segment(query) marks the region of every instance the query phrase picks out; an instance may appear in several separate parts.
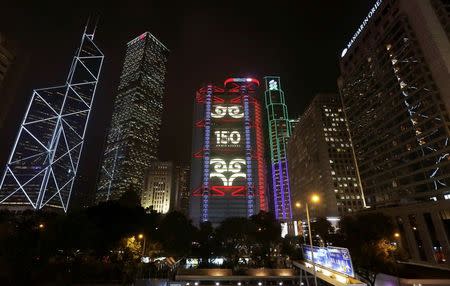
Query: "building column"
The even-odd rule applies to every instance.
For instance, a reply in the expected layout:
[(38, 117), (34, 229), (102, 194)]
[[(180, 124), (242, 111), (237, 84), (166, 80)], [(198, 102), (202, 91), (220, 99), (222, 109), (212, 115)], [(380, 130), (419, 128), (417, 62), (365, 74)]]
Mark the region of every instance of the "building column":
[(429, 263), (436, 264), (436, 261), (433, 249), (433, 245), (430, 237), (428, 228), (424, 218), (423, 213), (418, 213), (416, 214), (417, 222), (417, 229), (419, 232), (419, 234), (423, 244), (423, 246), (427, 260)]
[(431, 215), (432, 221), (436, 231), (436, 235), (439, 242), (441, 244), (446, 261), (447, 264), (450, 264), (450, 244), (443, 224), (438, 211), (436, 211), (431, 213)]
[(411, 256), (412, 260), (419, 261), (421, 260), (420, 257), (418, 249), (417, 242), (415, 239), (409, 220), (409, 217), (406, 215), (402, 215), (401, 218), (403, 222), (403, 226), (406, 242), (407, 240), (408, 247), (408, 251)]

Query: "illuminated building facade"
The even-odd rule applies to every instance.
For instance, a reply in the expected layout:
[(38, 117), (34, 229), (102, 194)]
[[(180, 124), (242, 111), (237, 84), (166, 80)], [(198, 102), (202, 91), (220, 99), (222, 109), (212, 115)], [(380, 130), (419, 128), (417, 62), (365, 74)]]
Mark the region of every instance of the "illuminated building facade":
[(159, 213), (166, 213), (170, 210), (174, 197), (174, 167), (172, 162), (165, 162), (155, 161), (150, 164), (145, 177), (144, 188), (141, 194), (141, 206), (144, 208), (149, 208)]
[(267, 204), (265, 179), (264, 146), (262, 124), (262, 113), (261, 100), (257, 92), (259, 81), (251, 78), (231, 78), (226, 80), (223, 87), (207, 84), (198, 91), (195, 98), (194, 117), (193, 151), (191, 181), (190, 216), (194, 223), (209, 221), (215, 225), (230, 217), (249, 217), (256, 214), (261, 210), (267, 210)]
[(284, 93), (281, 86), (281, 82), (279, 77), (269, 76), (265, 78), (265, 103), (268, 121), (269, 150), (271, 158), (272, 190), (275, 217), (280, 220), (286, 221), (292, 219), (292, 212), (291, 195), (289, 178), (287, 154), (286, 147), (287, 141), (291, 134), (291, 123), (289, 119), (287, 106), (285, 100)]
[[(367, 203), (372, 206), (393, 204), (402, 201), (424, 201), (444, 199), (444, 195), (450, 192), (449, 130), (450, 90), (449, 78), (450, 62), (449, 56), (450, 45), (448, 36), (437, 15), (432, 3), (440, 1), (386, 1), (382, 3), (366, 28), (341, 61), (342, 78), (340, 80), (341, 93), (357, 157)], [(424, 23), (431, 27), (433, 31), (423, 28)]]
[(449, 143), (450, 109), (450, 49), (449, 32), (450, 22), (448, 1), (436, 0), (378, 0), (365, 21), (342, 53), (339, 85), (344, 109), (348, 122), (367, 205), (385, 211), (397, 221), (404, 244), (409, 250), (411, 260), (433, 263), (448, 263), (450, 256), (449, 236), (450, 226), (449, 202), (450, 196), (450, 147)]
[(73, 184), (77, 174), (79, 163), (85, 137), (85, 133), (104, 57), (102, 53), (94, 42), (95, 29), (87, 26), (81, 38), (81, 43), (75, 55), (65, 84), (59, 86), (34, 90), (27, 111), (20, 127), (19, 133), (8, 161), (6, 169), (0, 182), (0, 207), (8, 207), (12, 209), (32, 209), (39, 210), (45, 208), (62, 209), (65, 213), (68, 208)]
[(186, 164), (176, 164), (174, 171), (174, 185), (175, 191), (174, 206), (174, 210), (184, 213), (187, 216), (189, 211), (190, 189), (190, 179), (191, 169), (190, 165)]
[(165, 83), (168, 49), (148, 31), (127, 43), (126, 53), (124, 63), (114, 107), (111, 126), (109, 132), (102, 162), (96, 198), (96, 202), (119, 199), (125, 191), (135, 191), (139, 196), (143, 189), (145, 171), (149, 168), (152, 161), (157, 159), (157, 155), (159, 144), (159, 136), (163, 107), (164, 81)]
[[(288, 142), (288, 149), (289, 169), (293, 203), (306, 201), (313, 192), (319, 194), (322, 200), (320, 204), (310, 206), (313, 210), (312, 214), (316, 217), (326, 217), (331, 220), (356, 211), (364, 207), (364, 200), (361, 190), (349, 135), (339, 96), (335, 94), (317, 94), (301, 117)], [(294, 208), (294, 215), (295, 219), (304, 218), (304, 209)]]

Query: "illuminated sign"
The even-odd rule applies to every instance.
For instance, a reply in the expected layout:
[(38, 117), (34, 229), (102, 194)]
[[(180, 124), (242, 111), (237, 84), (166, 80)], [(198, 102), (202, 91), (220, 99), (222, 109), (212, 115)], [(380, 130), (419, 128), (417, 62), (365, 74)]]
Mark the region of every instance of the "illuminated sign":
[[(313, 246), (314, 262), (315, 264), (331, 269), (335, 271), (349, 276), (354, 277), (354, 272), (350, 254), (349, 250), (345, 248), (335, 247), (321, 247)], [(312, 256), (311, 249), (309, 245), (303, 245), (303, 255), (305, 260), (312, 262)]]
[(216, 136), (216, 143), (217, 145), (224, 144), (239, 144), (241, 140), (241, 137), (240, 132), (235, 130), (235, 131), (222, 130), (220, 131), (215, 131), (214, 133)]
[(277, 81), (273, 80), (270, 80), (269, 83), (269, 90), (277, 91), (278, 89), (278, 85)]
[(379, 7), (380, 5), (381, 7), (382, 0), (377, 0), (377, 1), (370, 11), (366, 18), (363, 21), (360, 26), (351, 39), (347, 45), (347, 47), (342, 51), (341, 56), (342, 57), (344, 57), (350, 48), (357, 38), (361, 33), (371, 18), (375, 13)]

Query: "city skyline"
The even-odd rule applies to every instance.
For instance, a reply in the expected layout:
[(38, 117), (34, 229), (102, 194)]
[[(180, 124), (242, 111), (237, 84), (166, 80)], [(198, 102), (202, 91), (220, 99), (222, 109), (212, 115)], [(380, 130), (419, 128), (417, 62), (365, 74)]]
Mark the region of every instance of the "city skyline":
[(118, 283), (129, 286), (161, 281), (173, 285), (259, 286), (332, 285), (450, 285), (450, 0), (314, 0), (267, 3), (259, 1), (182, 1), (132, 0), (126, 3), (92, 1), (67, 10), (64, 5), (52, 0), (26, 5), (11, 2), (0, 22), (0, 60), (0, 178), (0, 266), (0, 280), (12, 285), (55, 284)]
[[(354, 0), (343, 3), (330, 3), (324, 0), (320, 6), (311, 1), (300, 5), (287, 2), (279, 2), (279, 10), (271, 13), (271, 17), (281, 20), (268, 23), (263, 15), (269, 11), (263, 4), (257, 13), (250, 13), (251, 20), (242, 25), (232, 22), (227, 25), (217, 22), (216, 18), (226, 18), (234, 13), (229, 1), (213, 6), (205, 3), (183, 4), (174, 11), (169, 3), (156, 5), (149, 1), (136, 1), (126, 7), (104, 6), (94, 1), (89, 7), (75, 9), (72, 14), (56, 13), (65, 10), (61, 5), (37, 4), (22, 7), (12, 4), (5, 7), (5, 15), (0, 21), (6, 32), (32, 47), (32, 64), (40, 68), (39, 74), (27, 74), (15, 100), (8, 125), (2, 130), (5, 140), (0, 141), (0, 164), (4, 166), (21, 118), (17, 114), (23, 114), (29, 92), (34, 88), (43, 84), (63, 71), (71, 50), (68, 39), (75, 39), (90, 12), (101, 10), (97, 36), (98, 46), (105, 49), (106, 56), (103, 80), (99, 82), (97, 102), (93, 107), (94, 116), (87, 132), (88, 142), (103, 142), (111, 116), (124, 54), (124, 42), (148, 29), (171, 49), (165, 103), (168, 111), (163, 116), (160, 159), (186, 162), (190, 160), (190, 147), (192, 109), (190, 96), (208, 79), (217, 82), (230, 76), (240, 75), (262, 77), (268, 74), (280, 75), (283, 81), (292, 118), (299, 115), (317, 91), (337, 91), (336, 78), (339, 74), (337, 62), (341, 50), (365, 16), (372, 3)], [(86, 180), (77, 187), (91, 190), (96, 187), (97, 178), (94, 174), (100, 166), (104, 144), (87, 144), (81, 163), (80, 173)], [(215, 44), (215, 49), (208, 49), (201, 43), (206, 39)], [(250, 11), (256, 8), (249, 2), (240, 7)], [(284, 10), (292, 14), (288, 22)], [(307, 28), (312, 25), (317, 26), (317, 32)], [(55, 17), (44, 17), (51, 10)], [(176, 129), (179, 140), (173, 140)], [(55, 45), (59, 47), (57, 52), (50, 48)], [(235, 39), (236, 44), (224, 39)], [(280, 55), (279, 60), (271, 55)], [(328, 5), (331, 9), (320, 8)], [(213, 68), (220, 64), (221, 69)], [(333, 36), (323, 37), (326, 33)], [(13, 15), (22, 15), (19, 19)], [(71, 21), (62, 21), (68, 17)], [(246, 35), (251, 34), (251, 41)], [(68, 40), (61, 41), (61, 37)]]

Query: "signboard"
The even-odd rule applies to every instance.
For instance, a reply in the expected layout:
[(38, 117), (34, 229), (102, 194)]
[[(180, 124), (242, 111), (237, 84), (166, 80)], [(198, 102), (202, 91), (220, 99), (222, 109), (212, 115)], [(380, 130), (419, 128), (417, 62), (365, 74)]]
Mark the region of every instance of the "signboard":
[[(335, 271), (349, 276), (354, 277), (354, 272), (353, 268), (350, 254), (349, 250), (345, 248), (335, 247), (321, 247), (313, 246), (314, 262), (315, 264), (331, 269)], [(310, 246), (306, 245), (303, 245), (303, 251), (304, 259), (312, 263), (312, 255)]]
[(329, 263), (332, 266), (328, 267), (336, 271), (353, 277), (354, 273), (351, 259), (349, 250), (345, 248), (329, 247), (327, 249)]
[(377, 0), (377, 1), (370, 11), (366, 18), (363, 21), (360, 26), (351, 39), (347, 45), (347, 47), (342, 51), (341, 55), (342, 59), (346, 54), (355, 41), (364, 29), (372, 17), (380, 6), (381, 6), (382, 0)]

